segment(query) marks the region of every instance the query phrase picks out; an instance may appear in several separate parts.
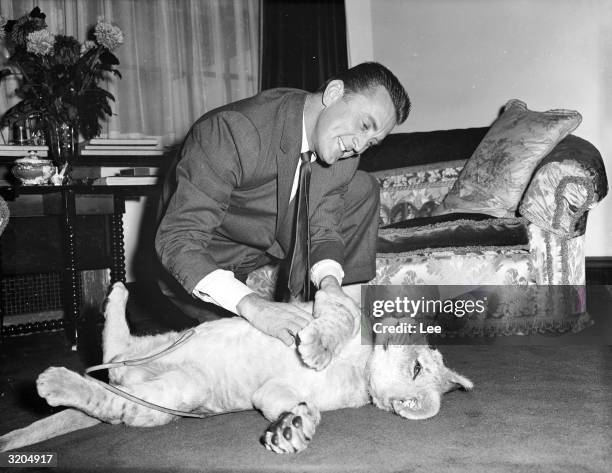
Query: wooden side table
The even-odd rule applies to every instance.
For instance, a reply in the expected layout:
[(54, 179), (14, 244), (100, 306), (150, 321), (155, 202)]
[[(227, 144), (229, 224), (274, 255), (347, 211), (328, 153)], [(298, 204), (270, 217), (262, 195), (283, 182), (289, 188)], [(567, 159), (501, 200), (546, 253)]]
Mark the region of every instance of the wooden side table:
[[(125, 200), (129, 197), (137, 197), (155, 194), (159, 191), (159, 185), (136, 186), (132, 185), (109, 186), (75, 185), (57, 186), (46, 185), (42, 186), (0, 186), (0, 193), (9, 203), (22, 195), (33, 195), (46, 196), (59, 194), (61, 201), (61, 213), (63, 232), (63, 239), (64, 265), (62, 269), (62, 289), (64, 305), (65, 320), (64, 327), (71, 342), (75, 346), (78, 338), (77, 327), (80, 320), (81, 291), (79, 274), (80, 262), (80, 256), (77, 250), (77, 242), (78, 236), (75, 231), (75, 218), (79, 215), (86, 215), (92, 210), (87, 208), (95, 196), (107, 197), (102, 202), (102, 213), (111, 214), (111, 246), (112, 262), (110, 266), (111, 283), (119, 281), (125, 281), (126, 273), (125, 265), (123, 215), (125, 211)], [(4, 312), (2, 308), (2, 300), (0, 300), (0, 313)]]

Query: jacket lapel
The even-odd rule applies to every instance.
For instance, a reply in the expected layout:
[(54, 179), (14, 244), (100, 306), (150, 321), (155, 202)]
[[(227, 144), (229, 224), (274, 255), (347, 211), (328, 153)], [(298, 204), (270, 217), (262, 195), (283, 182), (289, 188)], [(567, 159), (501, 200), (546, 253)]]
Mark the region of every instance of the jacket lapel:
[(283, 224), (286, 219), (291, 189), (298, 163), (301, 148), (302, 128), (302, 121), (304, 105), (306, 94), (295, 94), (288, 98), (278, 116), (282, 119), (284, 116), (284, 124), (281, 137), (279, 149), (276, 156), (278, 173), (277, 174), (277, 208), (278, 208), (275, 234), (278, 235), (286, 230)]

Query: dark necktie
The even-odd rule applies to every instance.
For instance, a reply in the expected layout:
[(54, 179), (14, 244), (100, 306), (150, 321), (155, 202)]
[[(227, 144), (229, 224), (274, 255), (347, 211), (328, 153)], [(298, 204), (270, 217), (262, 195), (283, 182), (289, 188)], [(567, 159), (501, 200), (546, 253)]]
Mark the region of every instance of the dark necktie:
[(305, 152), (300, 155), (301, 163), (299, 177), (299, 183), (296, 200), (295, 236), (289, 272), (289, 288), (293, 296), (298, 296), (302, 293), (305, 301), (310, 300), (310, 238), (308, 201), (311, 171), (310, 152)]

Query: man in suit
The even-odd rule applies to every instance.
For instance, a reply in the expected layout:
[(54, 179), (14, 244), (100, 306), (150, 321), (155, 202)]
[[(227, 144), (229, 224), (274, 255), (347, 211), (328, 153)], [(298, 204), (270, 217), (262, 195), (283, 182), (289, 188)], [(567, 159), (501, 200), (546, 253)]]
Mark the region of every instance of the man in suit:
[(309, 218), (311, 239), (310, 278), (316, 289), (326, 291), (340, 304), (354, 309), (355, 305), (341, 289), (341, 285), (371, 280), (375, 273), (375, 250), (378, 220), (378, 188), (374, 179), (357, 169), (359, 155), (369, 147), (378, 143), (398, 124), (403, 122), (409, 113), (410, 101), (399, 81), (388, 69), (377, 63), (364, 63), (338, 74), (315, 93), (292, 89), (273, 89), (208, 112), (193, 125), (183, 144), (174, 169), (166, 181), (162, 198), (163, 215), (157, 231), (155, 245), (160, 261), (171, 277), (163, 287), (185, 313), (200, 320), (208, 320), (211, 310), (217, 306), (245, 318), (256, 327), (290, 345), (295, 334), (309, 322), (309, 315), (289, 303), (266, 301), (243, 284), (251, 271), (270, 262), (288, 260), (293, 246), (294, 210), (301, 153), (312, 151)]

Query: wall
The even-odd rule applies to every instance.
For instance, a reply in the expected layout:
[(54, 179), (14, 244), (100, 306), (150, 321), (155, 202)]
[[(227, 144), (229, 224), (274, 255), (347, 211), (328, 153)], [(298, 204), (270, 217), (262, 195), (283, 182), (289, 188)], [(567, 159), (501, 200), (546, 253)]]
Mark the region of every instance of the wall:
[[(533, 110), (564, 108), (579, 110), (584, 120), (574, 133), (592, 142), (602, 152), (608, 172), (612, 175), (612, 133), (606, 133), (612, 126), (612, 22), (612, 0), (346, 0), (350, 64), (375, 59), (392, 69), (406, 87), (413, 103), (413, 111), (405, 124), (395, 131), (419, 131), (489, 125), (493, 121), (502, 105), (510, 98), (521, 98)], [(612, 198), (608, 196), (589, 216), (587, 235), (587, 256), (612, 256)]]

